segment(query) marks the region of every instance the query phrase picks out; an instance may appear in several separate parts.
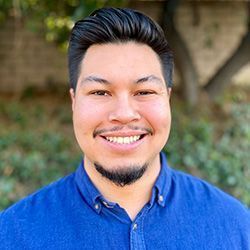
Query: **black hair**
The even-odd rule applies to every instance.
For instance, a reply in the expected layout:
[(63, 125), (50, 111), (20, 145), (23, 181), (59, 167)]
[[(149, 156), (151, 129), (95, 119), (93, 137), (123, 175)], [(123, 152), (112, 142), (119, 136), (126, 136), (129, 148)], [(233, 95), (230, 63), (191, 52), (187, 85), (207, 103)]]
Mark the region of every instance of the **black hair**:
[(92, 45), (97, 44), (116, 43), (132, 41), (148, 45), (156, 52), (160, 60), (165, 80), (168, 87), (172, 87), (173, 61), (173, 55), (166, 39), (163, 31), (159, 25), (147, 16), (138, 11), (125, 8), (103, 8), (95, 11), (89, 16), (76, 22), (71, 32), (68, 53), (68, 60), (70, 83), (70, 87), (75, 90), (79, 74), (81, 63), (88, 48)]

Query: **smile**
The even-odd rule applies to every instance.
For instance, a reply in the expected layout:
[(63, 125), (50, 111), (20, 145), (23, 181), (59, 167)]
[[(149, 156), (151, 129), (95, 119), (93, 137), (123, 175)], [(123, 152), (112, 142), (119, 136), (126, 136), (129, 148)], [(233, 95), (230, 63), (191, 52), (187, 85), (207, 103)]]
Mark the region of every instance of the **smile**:
[(116, 137), (112, 136), (104, 137), (107, 141), (119, 144), (131, 144), (139, 140), (143, 137), (145, 136), (143, 135), (137, 135), (133, 136), (128, 136), (122, 137), (120, 136)]

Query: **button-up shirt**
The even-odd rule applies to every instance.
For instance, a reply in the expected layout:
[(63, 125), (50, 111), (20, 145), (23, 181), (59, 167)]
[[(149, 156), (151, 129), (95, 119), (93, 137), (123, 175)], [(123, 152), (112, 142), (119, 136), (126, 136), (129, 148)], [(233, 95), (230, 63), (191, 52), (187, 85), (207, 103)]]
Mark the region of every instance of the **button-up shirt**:
[(56, 182), (27, 197), (0, 214), (0, 249), (37, 249), (99, 249), (137, 250), (152, 249), (193, 249), (238, 249), (250, 250), (250, 218), (249, 211), (237, 200), (205, 182), (189, 175), (172, 169), (168, 166), (165, 156), (161, 153), (161, 170), (153, 188), (151, 198), (132, 221), (124, 209), (118, 204), (106, 200), (93, 184), (87, 174), (82, 162), (75, 173), (63, 178)]

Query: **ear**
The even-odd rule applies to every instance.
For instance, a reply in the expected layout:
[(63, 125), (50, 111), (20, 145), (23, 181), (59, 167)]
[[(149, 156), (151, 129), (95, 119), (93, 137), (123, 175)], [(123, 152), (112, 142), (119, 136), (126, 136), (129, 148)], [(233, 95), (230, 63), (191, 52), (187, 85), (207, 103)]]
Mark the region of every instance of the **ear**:
[(172, 88), (168, 87), (167, 90), (167, 91), (170, 99), (171, 96)]
[(71, 99), (72, 111), (74, 111), (75, 101), (75, 92), (73, 88), (70, 88), (69, 92), (70, 94)]

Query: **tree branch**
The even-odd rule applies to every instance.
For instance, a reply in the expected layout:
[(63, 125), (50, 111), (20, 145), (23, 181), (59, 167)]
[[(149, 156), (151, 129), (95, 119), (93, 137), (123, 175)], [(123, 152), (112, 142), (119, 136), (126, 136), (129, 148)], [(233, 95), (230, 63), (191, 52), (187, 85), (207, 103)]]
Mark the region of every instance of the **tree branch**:
[(222, 93), (223, 90), (232, 82), (231, 79), (243, 66), (249, 62), (250, 62), (250, 4), (248, 1), (247, 5), (248, 11), (248, 24), (247, 22), (248, 28), (247, 32), (245, 35), (242, 39), (239, 46), (229, 59), (226, 62), (209, 81), (205, 86), (204, 88), (207, 92), (209, 96), (212, 100), (216, 99), (217, 96)]

